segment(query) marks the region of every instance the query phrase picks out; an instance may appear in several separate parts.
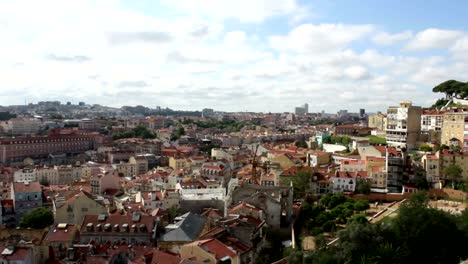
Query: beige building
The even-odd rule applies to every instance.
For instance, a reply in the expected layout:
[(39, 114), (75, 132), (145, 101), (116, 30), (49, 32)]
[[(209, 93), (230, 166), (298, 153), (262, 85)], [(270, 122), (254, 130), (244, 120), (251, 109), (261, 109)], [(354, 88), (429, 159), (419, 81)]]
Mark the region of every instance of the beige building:
[(464, 179), (468, 179), (468, 153), (464, 152), (465, 153), (461, 152), (456, 153), (448, 150), (449, 149), (446, 149), (441, 152), (437, 152), (436, 154), (437, 155), (440, 161), (440, 175), (444, 178), (448, 177), (444, 173), (446, 167), (452, 164), (458, 165), (462, 170), (462, 175), (461, 175)]
[(387, 129), (386, 128), (387, 119), (386, 115), (381, 113), (381, 112), (376, 113), (378, 114), (369, 115), (368, 118), (368, 127), (375, 128), (377, 128), (378, 131), (383, 132)]
[(173, 168), (175, 170), (181, 170), (190, 169), (190, 161), (187, 159), (183, 157), (169, 157), (169, 167)]
[(84, 191), (82, 191), (77, 194), (72, 196), (65, 200), (61, 199), (57, 199), (53, 201), (53, 209), (55, 217), (54, 218), (56, 223), (65, 223), (79, 225), (81, 224), (85, 216), (91, 214), (91, 215), (108, 214), (108, 208), (104, 204), (94, 200), (92, 195)]
[(239, 264), (241, 260), (237, 252), (223, 243), (216, 239), (212, 238), (213, 239), (199, 240), (182, 246), (180, 250), (180, 254), (182, 259), (194, 259), (194, 262), (198, 264), (211, 264), (224, 263)]
[(422, 164), (424, 169), (426, 173), (426, 178), (428, 182), (433, 183), (438, 182), (440, 179), (440, 161), (438, 156), (437, 155), (429, 154), (425, 154), (421, 159)]
[(387, 113), (386, 136), (386, 140), (389, 145), (394, 147), (412, 149), (416, 148), (416, 144), (419, 138), (421, 127), (421, 115), (422, 111), (421, 107), (417, 106), (413, 106), (411, 102), (401, 102), (399, 106), (392, 106), (388, 108)]
[(450, 145), (450, 141), (455, 138), (460, 142), (460, 147), (462, 147), (461, 145), (464, 141), (465, 131), (468, 132), (468, 128), (465, 128), (465, 121), (468, 117), (468, 109), (452, 109), (446, 112), (445, 111), (443, 122), (441, 138), (441, 144)]
[(9, 120), (0, 122), (0, 125), (3, 129), (4, 132), (13, 135), (33, 135), (39, 132), (41, 128), (42, 124), (42, 123), (39, 119), (27, 118), (14, 118)]

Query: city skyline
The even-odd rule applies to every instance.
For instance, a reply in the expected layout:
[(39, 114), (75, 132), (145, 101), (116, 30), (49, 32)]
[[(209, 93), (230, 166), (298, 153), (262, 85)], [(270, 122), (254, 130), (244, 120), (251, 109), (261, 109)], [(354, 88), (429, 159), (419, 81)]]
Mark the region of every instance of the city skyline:
[(468, 34), (466, 30), (467, 22), (459, 20), (468, 4), (454, 1), (426, 3), (422, 1), (382, 3), (349, 1), (245, 1), (237, 2), (209, 1), (194, 3), (187, 1), (141, 1), (137, 2), (108, 0), (99, 2), (89, 1), (70, 2), (56, 1), (27, 2), (23, 1), (0, 1), (0, 40), (3, 46), (0, 50), (0, 105), (24, 104), (25, 97), (30, 102), (53, 100), (94, 103), (117, 107), (124, 105), (167, 106), (174, 109), (193, 110), (212, 108), (220, 111), (293, 112), (295, 106), (308, 102), (310, 112), (336, 112), (341, 109), (365, 109), (369, 112), (383, 111), (388, 106), (403, 100), (411, 100), (416, 105), (429, 106), (442, 96), (431, 93), (432, 87), (448, 79), (466, 81)]

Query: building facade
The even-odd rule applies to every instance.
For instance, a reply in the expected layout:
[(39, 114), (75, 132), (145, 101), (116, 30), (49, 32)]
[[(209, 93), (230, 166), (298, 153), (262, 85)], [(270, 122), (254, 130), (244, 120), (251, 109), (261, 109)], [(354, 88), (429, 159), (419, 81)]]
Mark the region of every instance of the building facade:
[(401, 148), (414, 149), (419, 138), (421, 127), (421, 115), (422, 111), (421, 107), (413, 106), (411, 102), (401, 102), (399, 106), (393, 106), (388, 108), (387, 114), (386, 140), (389, 145), (394, 147)]
[(65, 153), (68, 154), (76, 154), (91, 150), (97, 149), (97, 147), (102, 141), (102, 136), (97, 134), (73, 132), (73, 133), (63, 134), (57, 132), (49, 134), (48, 136), (27, 137), (5, 138), (0, 138), (0, 162), (8, 164), (14, 162), (20, 162), (27, 158), (46, 158), (51, 154)]

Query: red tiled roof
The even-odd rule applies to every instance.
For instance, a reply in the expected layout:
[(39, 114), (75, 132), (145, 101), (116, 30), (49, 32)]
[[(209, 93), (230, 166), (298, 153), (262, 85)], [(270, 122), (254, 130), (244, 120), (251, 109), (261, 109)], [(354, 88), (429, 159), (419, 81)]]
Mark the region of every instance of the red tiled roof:
[(41, 186), (39, 182), (35, 181), (36, 182), (30, 182), (27, 184), (26, 184), (23, 182), (17, 182), (13, 183), (13, 186), (15, 193), (19, 193), (36, 192), (42, 192)]
[(202, 240), (196, 241), (190, 244), (191, 245), (196, 245), (208, 252), (214, 255), (217, 260), (221, 260), (223, 258), (227, 256), (233, 258), (237, 255), (236, 254), (233, 250), (229, 248), (224, 244), (218, 240), (216, 239), (208, 239), (206, 240)]
[[(139, 222), (132, 222), (132, 215), (129, 214), (125, 215), (113, 214), (115, 215), (110, 215), (106, 217), (104, 221), (98, 221), (98, 215), (86, 215), (83, 220), (81, 227), (80, 232), (84, 233), (88, 233), (87, 228), (88, 223), (93, 223), (94, 232), (104, 232), (104, 224), (111, 224), (112, 232), (118, 232), (114, 230), (114, 226), (119, 224), (119, 229), (118, 233), (121, 233), (122, 225), (124, 224), (128, 224), (127, 232), (131, 232), (130, 227), (134, 224), (136, 224), (138, 228), (140, 224), (145, 224), (147, 231), (145, 232), (150, 232), (153, 227), (153, 217), (146, 215), (141, 215)], [(102, 227), (101, 231), (96, 231), (96, 225), (100, 223)]]
[[(29, 248), (15, 247), (13, 253), (9, 255), (1, 255), (1, 259), (9, 260), (10, 261), (14, 261), (25, 260), (28, 255), (28, 254), (32, 255), (32, 248)], [(2, 252), (8, 247), (3, 246), (0, 246), (0, 252)]]
[(154, 249), (152, 258), (151, 263), (152, 264), (178, 264), (182, 261), (181, 260), (178, 256), (173, 253), (162, 251), (155, 249)]
[(71, 224), (66, 224), (66, 228), (58, 228), (58, 224), (53, 224), (55, 225), (51, 228), (46, 236), (45, 240), (49, 242), (59, 242), (64, 241), (64, 242), (68, 241), (72, 241), (75, 234), (75, 225)]
[(400, 155), (400, 152), (393, 147), (389, 146), (374, 146), (374, 148), (378, 150), (381, 154), (383, 156), (387, 155), (386, 154), (386, 148), (388, 148), (389, 155), (398, 156)]
[(213, 228), (200, 235), (199, 239), (203, 240), (206, 239), (215, 238), (220, 234), (226, 231), (224, 228), (218, 227), (214, 227), (216, 228)]
[(430, 110), (423, 110), (422, 115), (443, 115), (445, 112), (446, 111)]

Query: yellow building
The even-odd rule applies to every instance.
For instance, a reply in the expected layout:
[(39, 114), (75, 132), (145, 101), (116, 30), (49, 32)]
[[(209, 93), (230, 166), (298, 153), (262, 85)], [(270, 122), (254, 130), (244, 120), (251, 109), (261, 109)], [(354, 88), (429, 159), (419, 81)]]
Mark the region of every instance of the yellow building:
[(387, 119), (386, 115), (385, 115), (380, 112), (376, 113), (378, 114), (369, 115), (368, 118), (368, 127), (375, 128), (377, 128), (377, 130), (382, 132), (385, 131), (387, 120)]
[(460, 143), (464, 143), (465, 120), (468, 116), (468, 109), (451, 109), (449, 112), (445, 112), (443, 121), (441, 139), (441, 144), (449, 145), (452, 138), (458, 139)]
[(56, 223), (65, 223), (79, 225), (83, 222), (84, 216), (89, 214), (91, 215), (108, 214), (108, 209), (102, 202), (102, 204), (93, 199), (92, 195), (84, 191), (82, 191), (77, 194), (70, 197), (64, 201), (57, 200), (53, 202), (53, 209)]
[(173, 168), (175, 170), (191, 169), (190, 168), (191, 166), (189, 160), (185, 158), (171, 157), (169, 159), (169, 167)]
[(440, 162), (440, 175), (444, 178), (448, 177), (447, 176), (444, 171), (446, 167), (453, 164), (458, 165), (462, 170), (462, 175), (461, 175), (464, 179), (468, 178), (468, 153), (464, 152), (453, 152), (446, 149), (441, 152), (440, 151), (435, 154), (439, 158)]
[(223, 263), (240, 264), (240, 257), (234, 250), (223, 243), (216, 239), (207, 239), (205, 240), (199, 240), (185, 245), (181, 247), (180, 251), (180, 255), (182, 259), (194, 259), (197, 264), (212, 264)]
[(278, 163), (282, 169), (287, 169), (294, 166), (298, 167), (302, 166), (302, 161), (289, 154), (281, 154), (271, 159), (271, 163)]

